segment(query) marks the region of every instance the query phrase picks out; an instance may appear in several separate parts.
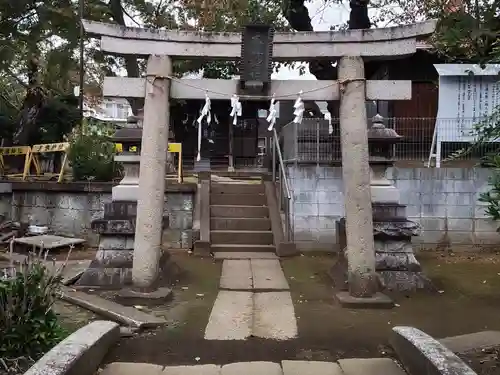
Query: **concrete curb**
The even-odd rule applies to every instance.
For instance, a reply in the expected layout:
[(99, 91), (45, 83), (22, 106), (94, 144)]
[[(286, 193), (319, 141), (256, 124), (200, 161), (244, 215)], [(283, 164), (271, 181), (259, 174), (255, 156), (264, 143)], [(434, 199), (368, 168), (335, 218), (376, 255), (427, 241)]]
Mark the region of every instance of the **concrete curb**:
[(477, 375), (471, 368), (449, 349), (433, 338), (425, 333), (415, 328), (399, 326), (393, 328), (390, 339), (390, 342), (400, 361), (410, 375), (418, 375), (422, 374), (433, 375)]
[(110, 321), (94, 321), (75, 332), (57, 345), (47, 353), (29, 369), (24, 375), (91, 375), (95, 374), (110, 347), (118, 341), (120, 337), (120, 332), (119, 325)]

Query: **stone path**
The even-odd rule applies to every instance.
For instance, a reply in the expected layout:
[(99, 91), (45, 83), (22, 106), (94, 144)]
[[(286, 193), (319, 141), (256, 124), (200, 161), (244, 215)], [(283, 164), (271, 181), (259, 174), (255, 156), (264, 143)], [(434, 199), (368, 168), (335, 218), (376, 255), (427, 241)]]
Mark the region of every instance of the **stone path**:
[(289, 286), (281, 267), (279, 260), (275, 259), (250, 259), (228, 259), (223, 261), (220, 285), (220, 291), (214, 304), (205, 333), (205, 340), (244, 340), (251, 336), (279, 340), (285, 340), (297, 337), (297, 326), (292, 299), (289, 290)]
[(257, 375), (405, 375), (404, 370), (400, 368), (398, 364), (391, 359), (387, 358), (378, 358), (374, 359), (347, 359), (336, 362), (290, 361), (282, 361), (281, 363), (265, 362), (247, 362), (233, 363), (221, 366), (212, 364), (189, 366), (163, 366), (151, 364), (127, 363), (111, 363), (104, 368), (100, 375), (133, 375), (137, 374), (146, 375)]

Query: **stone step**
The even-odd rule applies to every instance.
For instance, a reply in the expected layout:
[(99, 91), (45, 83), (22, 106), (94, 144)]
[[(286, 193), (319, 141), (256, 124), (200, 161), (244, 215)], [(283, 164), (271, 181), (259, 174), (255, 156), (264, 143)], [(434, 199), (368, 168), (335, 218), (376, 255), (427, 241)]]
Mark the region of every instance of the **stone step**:
[(231, 230), (212, 230), (210, 236), (211, 242), (213, 245), (220, 244), (242, 244), (251, 245), (255, 244), (260, 245), (272, 245), (274, 240), (273, 233), (270, 231), (245, 231), (237, 230), (239, 231)]
[[(259, 361), (230, 363), (223, 365), (210, 364), (198, 365), (170, 366), (165, 366), (147, 363), (116, 362), (105, 365), (99, 375), (133, 375), (137, 374), (148, 375), (258, 375), (378, 375), (396, 375), (405, 373), (394, 361), (388, 358), (375, 358), (373, 359), (357, 359), (339, 360), (339, 362), (289, 360), (285, 360), (280, 363)], [(344, 363), (345, 370), (342, 369), (340, 363)]]
[(268, 207), (260, 206), (247, 206), (239, 205), (241, 206), (221, 205), (211, 205), (210, 209), (211, 213), (211, 217), (226, 218), (269, 218), (269, 211)]
[(251, 183), (253, 184), (248, 183), (244, 184), (230, 183), (211, 183), (211, 192), (214, 194), (265, 194), (264, 185), (261, 183)]
[[(211, 251), (214, 253), (222, 252), (229, 253), (268, 253), (275, 254), (275, 246), (266, 244), (217, 244), (211, 243)], [(238, 259), (247, 259), (243, 257)], [(232, 259), (237, 259), (236, 257)]]
[(271, 223), (269, 218), (211, 218), (211, 224), (210, 228), (213, 230), (248, 230), (263, 231), (267, 231), (271, 230)]
[(242, 205), (247, 206), (267, 206), (267, 202), (265, 194), (211, 194), (210, 199), (210, 205), (229, 205), (238, 206)]
[[(273, 252), (250, 252), (252, 251), (245, 252), (241, 252), (219, 251), (215, 251), (214, 254), (215, 259), (223, 260), (228, 259), (237, 259), (235, 260), (242, 259), (279, 259), (277, 255)], [(228, 248), (224, 249), (225, 250)]]

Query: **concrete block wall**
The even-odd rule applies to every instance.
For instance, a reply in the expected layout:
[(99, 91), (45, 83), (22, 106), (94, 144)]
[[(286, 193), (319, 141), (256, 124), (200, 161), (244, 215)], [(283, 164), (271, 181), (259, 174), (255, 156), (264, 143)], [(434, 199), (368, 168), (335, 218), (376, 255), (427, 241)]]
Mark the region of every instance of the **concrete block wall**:
[[(407, 215), (409, 219), (419, 222), (423, 228), (422, 235), (414, 238), (414, 242), (426, 247), (457, 245), (491, 245), (500, 244), (500, 235), (496, 230), (499, 224), (488, 218), (485, 213), (485, 204), (478, 201), (479, 194), (488, 190), (489, 170), (480, 168), (443, 168), (439, 169), (419, 168), (390, 168), (387, 177), (393, 181), (400, 191), (401, 203), (407, 205)], [(295, 241), (302, 250), (338, 250), (335, 224), (337, 220), (344, 216), (344, 202), (342, 172), (340, 167), (302, 165), (288, 165), (288, 175), (294, 198), (292, 221), (295, 232)]]
[[(8, 192), (0, 193), (0, 212), (13, 220), (25, 222), (34, 225), (46, 225), (56, 234), (73, 237), (85, 238), (90, 246), (94, 247), (98, 246), (99, 240), (98, 234), (91, 230), (91, 221), (103, 217), (104, 211), (104, 203), (111, 203), (111, 191), (73, 191), (27, 190), (14, 190), (10, 193)], [(192, 229), (194, 192), (165, 192), (164, 211), (169, 216), (170, 226), (163, 232), (163, 245), (168, 248), (192, 248)]]

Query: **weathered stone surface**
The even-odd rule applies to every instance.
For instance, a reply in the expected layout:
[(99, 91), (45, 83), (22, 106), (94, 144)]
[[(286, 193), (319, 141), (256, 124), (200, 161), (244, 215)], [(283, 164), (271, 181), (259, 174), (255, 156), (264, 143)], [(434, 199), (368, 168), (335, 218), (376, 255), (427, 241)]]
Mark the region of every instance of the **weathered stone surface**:
[(481, 350), (486, 350), (495, 347), (500, 346), (500, 331), (483, 331), (474, 333), (450, 337), (445, 338), (438, 341), (452, 351), (456, 353), (466, 353), (470, 351)]
[(224, 260), (222, 266), (222, 273), (220, 281), (220, 289), (235, 290), (252, 290), (253, 286), (253, 281), (250, 260)]
[(398, 357), (398, 358), (409, 374), (445, 375), (477, 375), (470, 367), (451, 351), (430, 336), (415, 328), (398, 326), (400, 327), (394, 327), (390, 338), (390, 342)]
[(256, 259), (251, 259), (251, 271), (253, 282), (253, 290), (268, 291), (289, 290), (289, 286), (280, 264), (280, 260)]
[(344, 375), (405, 375), (405, 371), (393, 360), (389, 358), (375, 358), (371, 359), (361, 358), (356, 358), (354, 359), (342, 359), (338, 361), (339, 365), (342, 370)]
[(129, 219), (132, 217), (136, 217), (137, 213), (137, 202), (112, 202), (104, 204), (104, 219)]
[(14, 243), (20, 245), (28, 247), (31, 249), (40, 250), (40, 249), (49, 250), (65, 247), (67, 247), (85, 244), (85, 240), (77, 238), (69, 238), (60, 236), (48, 235), (41, 235), (39, 236), (35, 236), (23, 237), (14, 239)]
[(118, 341), (120, 337), (119, 325), (113, 322), (105, 321), (94, 321), (75, 332), (58, 344), (47, 353), (30, 368), (24, 373), (27, 375), (49, 375), (84, 374), (93, 374), (98, 368), (102, 360), (107, 353), (110, 347)]
[(205, 339), (210, 340), (243, 340), (247, 338), (251, 335), (252, 325), (253, 301), (251, 292), (229, 291), (220, 291), (215, 302), (211, 312), (208, 324), (205, 331)]
[(98, 296), (77, 291), (64, 287), (62, 290), (62, 299), (66, 301), (87, 309), (99, 314), (110, 318), (124, 324), (141, 328), (159, 327), (168, 323), (162, 318), (141, 311), (129, 306), (124, 306)]
[(253, 325), (252, 332), (253, 336), (269, 339), (280, 340), (287, 340), (297, 337), (298, 331), (293, 303), (289, 292), (268, 292), (266, 293), (255, 293), (253, 300), (254, 304), (253, 309)]
[(420, 235), (421, 231), (421, 227), (420, 224), (409, 220), (398, 222), (397, 221), (391, 222), (374, 222), (374, 236), (378, 237), (380, 236), (384, 236), (396, 238), (416, 236)]
[(283, 375), (344, 375), (340, 367), (337, 363), (328, 362), (312, 361), (292, 361), (286, 360), (282, 362)]
[(270, 362), (243, 362), (239, 363), (235, 363), (224, 365), (221, 370), (221, 375), (253, 375), (257, 374), (262, 375), (283, 375), (280, 365), (276, 363)]
[(345, 291), (339, 291), (335, 296), (341, 306), (348, 308), (392, 308), (394, 305), (393, 301), (389, 297), (384, 294), (380, 293), (375, 293), (369, 297), (358, 297), (352, 296), (349, 292)]
[(205, 365), (185, 366), (168, 366), (163, 369), (162, 375), (220, 375), (221, 371), (221, 366), (216, 365), (212, 364)]
[(127, 219), (102, 219), (94, 220), (91, 225), (93, 230), (100, 234), (111, 234), (130, 235), (134, 235), (135, 231), (135, 218), (129, 218)]
[(404, 253), (413, 254), (413, 247), (410, 241), (404, 240), (385, 240), (375, 239), (375, 251), (383, 253)]
[(378, 272), (386, 270), (401, 271), (409, 271), (418, 272), (421, 270), (421, 266), (413, 254), (403, 253), (385, 253), (377, 252), (375, 256), (376, 256), (376, 268)]
[(414, 291), (418, 289), (423, 289), (427, 290), (434, 291), (435, 289), (430, 279), (427, 278), (422, 272), (408, 271), (402, 271), (392, 270), (390, 271), (380, 271), (379, 273), (380, 277), (383, 287), (392, 290), (403, 292), (409, 292)]
[(163, 370), (163, 366), (153, 364), (143, 363), (114, 362), (106, 365), (99, 375), (156, 375), (160, 375)]

